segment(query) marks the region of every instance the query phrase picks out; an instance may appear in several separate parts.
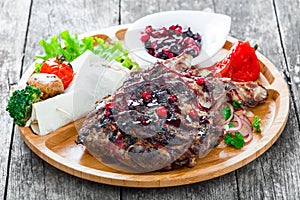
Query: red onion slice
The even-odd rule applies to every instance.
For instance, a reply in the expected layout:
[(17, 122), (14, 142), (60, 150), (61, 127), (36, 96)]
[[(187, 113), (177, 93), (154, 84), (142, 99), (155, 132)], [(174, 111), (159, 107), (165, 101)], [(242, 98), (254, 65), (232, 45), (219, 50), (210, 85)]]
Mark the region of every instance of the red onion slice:
[[(234, 133), (235, 132), (240, 132), (244, 137), (245, 144), (246, 143), (248, 143), (252, 141), (253, 137), (253, 128), (251, 122), (245, 114), (246, 113), (237, 111), (238, 114), (234, 113), (234, 109), (232, 105), (228, 103), (228, 107), (229, 106), (231, 111), (231, 115), (225, 122), (226, 127), (225, 131)], [(231, 128), (228, 128), (228, 126), (230, 122), (234, 123), (235, 126)], [(234, 121), (230, 121), (233, 119), (234, 117)]]
[(235, 114), (233, 114), (235, 121), (236, 119), (237, 126), (236, 126), (232, 128), (228, 128), (227, 127), (226, 132), (235, 132), (239, 131), (242, 127), (242, 122), (239, 116)]
[(251, 122), (247, 116), (243, 115), (239, 117), (247, 124), (247, 125), (251, 127), (252, 130), (252, 126)]
[(229, 103), (226, 104), (230, 107), (231, 114), (229, 118), (224, 122), (224, 124), (228, 124), (232, 119), (234, 115), (234, 110), (233, 106)]
[(253, 132), (251, 132), (253, 131), (249, 132), (247, 139), (246, 137), (244, 141), (246, 142), (244, 143), (250, 143), (248, 142), (252, 141), (253, 137)]
[(253, 132), (252, 126), (251, 126), (248, 124), (243, 120), (242, 121), (243, 125), (241, 129), (240, 128), (240, 133), (244, 136), (246, 136)]

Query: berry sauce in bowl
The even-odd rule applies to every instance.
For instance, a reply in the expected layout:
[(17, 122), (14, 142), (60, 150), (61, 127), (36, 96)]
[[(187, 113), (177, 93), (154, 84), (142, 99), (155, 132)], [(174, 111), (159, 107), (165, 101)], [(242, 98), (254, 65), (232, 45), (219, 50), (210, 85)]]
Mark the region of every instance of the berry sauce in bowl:
[(134, 22), (128, 29), (125, 34), (124, 43), (129, 52), (148, 63), (153, 63), (180, 55), (182, 53), (186, 53), (193, 56), (192, 65), (200, 64), (208, 60), (218, 52), (224, 45), (230, 29), (231, 19), (229, 16), (221, 14), (211, 13), (201, 11), (185, 10), (178, 10), (176, 11), (169, 11), (152, 14), (144, 17)]
[(144, 44), (144, 46), (149, 54), (157, 58), (165, 60), (171, 58), (175, 57), (183, 53), (186, 53), (194, 57), (198, 57), (201, 47), (201, 35), (198, 33), (193, 33), (189, 26), (185, 31), (183, 27), (177, 24), (178, 25), (172, 25), (169, 27), (154, 28), (150, 25), (145, 27), (145, 31), (141, 32), (141, 40)]

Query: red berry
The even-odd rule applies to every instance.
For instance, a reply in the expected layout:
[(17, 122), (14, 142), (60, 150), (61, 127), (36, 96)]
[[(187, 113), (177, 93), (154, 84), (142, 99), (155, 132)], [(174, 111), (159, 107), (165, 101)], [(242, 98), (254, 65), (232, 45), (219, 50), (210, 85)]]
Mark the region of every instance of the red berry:
[(148, 91), (147, 92), (143, 92), (141, 96), (142, 96), (142, 98), (146, 101), (148, 101), (152, 99), (152, 92)]
[(168, 99), (171, 101), (177, 102), (176, 101), (178, 100), (176, 96), (173, 94), (172, 93)]
[(194, 39), (190, 37), (186, 37), (184, 40), (184, 44), (188, 46), (188, 45), (195, 44), (195, 40)]
[(168, 111), (167, 110), (165, 107), (161, 107), (157, 109), (157, 112), (158, 116), (164, 117), (167, 116)]
[(149, 34), (152, 33), (153, 29), (152, 26), (148, 25), (150, 26), (146, 26), (145, 31), (148, 35)]
[(154, 49), (149, 49), (148, 52), (150, 55), (154, 55)]
[(190, 110), (190, 111), (189, 115), (193, 117), (197, 116), (198, 114), (196, 110), (194, 109)]
[(174, 56), (174, 54), (170, 52), (166, 55), (168, 55), (168, 58), (173, 58)]
[(157, 32), (152, 32), (151, 35), (152, 37), (157, 38), (161, 38), (162, 36), (160, 32), (156, 31)]
[(145, 34), (141, 36), (141, 41), (143, 42), (147, 42), (145, 41), (149, 40), (150, 36), (147, 34)]
[(168, 55), (169, 51), (169, 49), (167, 48), (163, 48), (162, 51), (165, 55)]
[(177, 27), (175, 25), (171, 25), (169, 28), (169, 30), (175, 30)]
[(112, 108), (114, 105), (115, 107), (115, 103), (114, 102), (110, 102), (105, 105), (105, 109), (108, 110)]
[(196, 83), (199, 85), (204, 85), (205, 83), (205, 79), (201, 77), (200, 77), (196, 79)]
[(182, 33), (182, 27), (178, 25), (176, 25), (175, 33), (180, 34)]
[(196, 54), (198, 54), (200, 50), (198, 46), (195, 45), (191, 48), (193, 48)]
[(157, 42), (156, 41), (152, 41), (151, 43), (151, 47), (154, 49), (157, 49)]
[(165, 36), (169, 35), (169, 33), (167, 29), (168, 28), (163, 27), (160, 29), (162, 34)]
[(110, 111), (106, 111), (105, 114), (106, 118), (107, 117), (111, 115), (111, 112)]

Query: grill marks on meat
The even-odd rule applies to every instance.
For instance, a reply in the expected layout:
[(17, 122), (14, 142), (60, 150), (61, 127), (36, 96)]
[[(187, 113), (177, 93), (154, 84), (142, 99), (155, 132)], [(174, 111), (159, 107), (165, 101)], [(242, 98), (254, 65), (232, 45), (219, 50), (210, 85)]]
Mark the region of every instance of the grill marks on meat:
[(228, 83), (232, 89), (229, 90), (227, 94), (229, 101), (240, 100), (242, 100), (244, 106), (253, 107), (257, 106), (257, 104), (265, 102), (268, 97), (268, 93), (265, 87), (260, 84), (260, 83), (250, 81), (252, 82), (230, 82)]
[[(247, 82), (237, 82), (231, 81), (227, 78), (212, 78), (213, 75), (211, 71), (205, 69), (201, 69), (195, 66), (190, 66), (190, 63), (186, 60), (188, 60), (189, 55), (182, 55), (182, 59), (179, 60), (175, 58), (167, 60), (164, 63), (166, 67), (170, 67), (178, 73), (185, 77), (186, 80), (192, 79), (195, 77), (204, 77), (211, 80), (215, 82), (223, 82), (228, 91), (227, 90), (228, 101), (241, 100), (244, 106), (253, 107), (257, 106), (258, 104), (266, 101), (268, 97), (268, 93), (265, 87), (258, 82), (251, 81)], [(208, 97), (202, 97), (202, 105), (209, 103), (204, 99)], [(191, 86), (197, 90), (197, 85), (192, 82)], [(210, 107), (207, 104), (206, 107)]]
[[(111, 167), (128, 172), (145, 172), (163, 169), (168, 170), (183, 167), (194, 167), (196, 158), (203, 157), (214, 147), (215, 143), (223, 133), (223, 126), (224, 120), (221, 113), (226, 101), (242, 100), (245, 106), (254, 106), (258, 103), (265, 101), (267, 97), (267, 90), (257, 82), (241, 83), (231, 82), (227, 79), (217, 78), (206, 78), (204, 85), (197, 85), (195, 76), (201, 74), (199, 70), (190, 69), (191, 56), (183, 55), (178, 58), (168, 60), (163, 63), (157, 63), (146, 71), (132, 73), (130, 78), (113, 94), (96, 103), (95, 109), (86, 118), (79, 133), (77, 142), (85, 145), (90, 153), (99, 160)], [(209, 75), (206, 70), (204, 74)]]

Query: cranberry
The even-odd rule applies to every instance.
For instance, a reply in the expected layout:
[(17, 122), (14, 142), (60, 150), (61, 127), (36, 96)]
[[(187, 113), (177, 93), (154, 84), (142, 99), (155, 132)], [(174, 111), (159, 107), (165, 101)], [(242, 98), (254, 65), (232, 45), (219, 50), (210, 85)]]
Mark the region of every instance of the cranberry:
[(196, 83), (199, 85), (204, 85), (205, 83), (205, 79), (201, 77), (199, 77), (196, 79)]
[(114, 105), (115, 107), (115, 103), (114, 102), (110, 102), (105, 105), (105, 109), (108, 110), (112, 108)]
[(108, 117), (112, 114), (111, 113), (110, 111), (106, 111), (105, 114), (106, 117)]
[(171, 25), (169, 28), (169, 30), (175, 30), (177, 27), (175, 25)]
[(148, 26), (146, 26), (145, 30), (147, 34), (151, 34), (153, 30), (152, 26), (150, 25)]
[(175, 29), (175, 33), (180, 34), (182, 33), (182, 28), (183, 27), (179, 26)]
[(168, 99), (171, 101), (176, 102), (178, 100), (176, 96), (173, 94), (172, 93)]
[(154, 49), (157, 49), (157, 42), (156, 41), (152, 41), (151, 43), (151, 47)]
[(148, 91), (144, 92), (143, 92), (141, 96), (142, 96), (142, 98), (146, 101), (148, 101), (152, 99), (152, 92)]
[(158, 116), (164, 117), (167, 116), (168, 111), (167, 110), (165, 107), (161, 107), (157, 109), (157, 112)]
[(196, 110), (194, 109), (190, 110), (190, 111), (189, 115), (193, 117), (197, 116), (198, 114)]
[(200, 51), (198, 46), (195, 45), (193, 46), (192, 47), (196, 53), (197, 55), (199, 52)]
[(180, 34), (182, 33), (182, 27), (177, 24), (178, 25), (171, 25), (169, 28), (169, 30), (175, 31), (175, 33)]
[(163, 54), (168, 55), (169, 51), (169, 49), (167, 48), (163, 48), (162, 50)]
[(167, 29), (168, 28), (163, 27), (159, 30), (161, 30), (162, 34), (166, 36), (170, 34), (169, 33)]
[(154, 55), (154, 48), (153, 50), (152, 48), (148, 50), (148, 52), (150, 55)]
[(150, 36), (147, 34), (145, 34), (141, 36), (141, 41), (144, 42), (145, 42), (150, 39)]
[(195, 44), (195, 40), (194, 39), (190, 37), (186, 37), (184, 40), (184, 44), (188, 46), (188, 45)]
[(162, 37), (161, 33), (160, 33), (156, 31), (157, 32), (152, 32), (151, 35), (152, 37), (157, 38), (161, 38)]
[(168, 58), (173, 58), (174, 56), (174, 54), (170, 52), (171, 53), (166, 54), (168, 55)]

